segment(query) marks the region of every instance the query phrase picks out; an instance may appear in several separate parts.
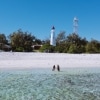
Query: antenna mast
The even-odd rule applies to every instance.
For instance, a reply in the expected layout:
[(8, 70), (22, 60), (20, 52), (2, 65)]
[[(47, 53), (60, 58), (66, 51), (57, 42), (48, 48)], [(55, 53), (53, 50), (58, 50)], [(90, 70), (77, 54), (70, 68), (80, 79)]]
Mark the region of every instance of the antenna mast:
[(73, 32), (77, 34), (78, 34), (78, 19), (75, 17), (74, 16), (73, 23)]

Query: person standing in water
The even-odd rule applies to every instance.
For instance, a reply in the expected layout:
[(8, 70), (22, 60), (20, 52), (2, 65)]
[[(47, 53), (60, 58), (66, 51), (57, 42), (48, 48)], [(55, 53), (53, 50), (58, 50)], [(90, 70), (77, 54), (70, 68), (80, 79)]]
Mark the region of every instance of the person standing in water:
[(55, 65), (53, 65), (53, 67), (52, 71), (56, 70), (55, 69)]
[(61, 66), (57, 65), (57, 70), (60, 71), (60, 67)]

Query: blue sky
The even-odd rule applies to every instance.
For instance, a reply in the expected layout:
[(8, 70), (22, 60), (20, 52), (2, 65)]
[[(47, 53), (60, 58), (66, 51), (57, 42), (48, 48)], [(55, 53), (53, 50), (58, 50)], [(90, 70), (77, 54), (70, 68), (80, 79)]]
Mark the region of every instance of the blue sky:
[(68, 35), (73, 32), (73, 18), (76, 16), (78, 18), (79, 22), (78, 32), (79, 36), (83, 38), (86, 37), (87, 40), (91, 40), (91, 38), (95, 39), (100, 41), (100, 0), (0, 0), (0, 33), (3, 33), (7, 35), (7, 36), (13, 32), (19, 30), (17, 29), (22, 29), (22, 31), (26, 31), (30, 32), (35, 36), (40, 39), (49, 39), (50, 37), (50, 31), (52, 26), (54, 25), (55, 27), (55, 31), (56, 35), (62, 31), (66, 31), (66, 35)]

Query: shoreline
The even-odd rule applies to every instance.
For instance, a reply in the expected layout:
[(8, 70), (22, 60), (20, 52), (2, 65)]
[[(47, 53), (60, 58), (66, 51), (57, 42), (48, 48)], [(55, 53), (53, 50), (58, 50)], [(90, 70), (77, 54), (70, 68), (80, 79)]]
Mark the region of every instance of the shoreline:
[(100, 54), (75, 54), (53, 53), (33, 53), (35, 52), (31, 53), (15, 52), (0, 52), (0, 69), (4, 68), (7, 69), (12, 68), (14, 69), (19, 68), (24, 69), (39, 68), (52, 68), (54, 64), (55, 66), (59, 65), (62, 68), (60, 69), (69, 68), (94, 68), (92, 67), (97, 68), (95, 67), (100, 68)]

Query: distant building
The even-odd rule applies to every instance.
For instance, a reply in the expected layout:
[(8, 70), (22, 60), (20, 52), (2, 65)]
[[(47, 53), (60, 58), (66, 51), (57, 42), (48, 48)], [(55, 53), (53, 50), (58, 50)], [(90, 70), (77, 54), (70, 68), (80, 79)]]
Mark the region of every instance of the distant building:
[(43, 46), (41, 45), (32, 45), (31, 48), (32, 46), (33, 50), (38, 50)]
[(50, 45), (55, 46), (56, 46), (56, 42), (55, 33), (55, 27), (53, 26), (51, 30), (50, 43)]
[(0, 50), (6, 51), (10, 51), (11, 50), (11, 46), (6, 44), (0, 43)]

